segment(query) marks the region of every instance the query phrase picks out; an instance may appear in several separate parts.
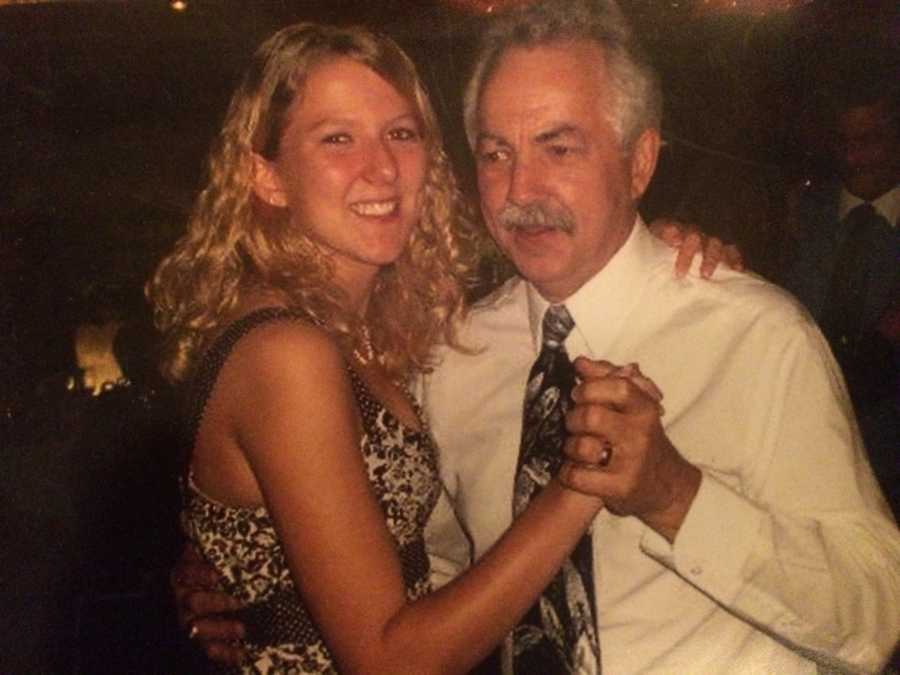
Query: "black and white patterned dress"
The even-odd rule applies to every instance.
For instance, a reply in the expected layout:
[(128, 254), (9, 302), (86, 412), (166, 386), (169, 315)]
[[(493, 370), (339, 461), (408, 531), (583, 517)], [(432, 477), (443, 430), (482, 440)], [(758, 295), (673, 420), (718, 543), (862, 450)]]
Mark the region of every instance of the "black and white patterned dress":
[[(221, 574), (224, 590), (248, 605), (236, 615), (247, 627), (248, 658), (240, 672), (257, 674), (336, 673), (332, 657), (302, 603), (293, 582), (271, 518), (264, 507), (238, 507), (222, 504), (201, 493), (189, 475), (185, 487), (185, 504), (182, 514), (183, 530)], [(418, 405), (416, 410), (423, 432), (406, 427), (374, 397), (360, 377), (348, 365), (348, 372), (362, 419), (361, 449), (372, 485), (398, 549), (409, 599), (415, 599), (429, 592), (429, 565), (423, 538), (424, 527), (438, 499), (440, 488), (436, 455)], [(267, 308), (250, 313), (227, 328), (202, 360), (192, 393), (189, 432), (195, 434), (217, 375), (237, 341), (255, 327), (274, 320), (306, 320), (301, 316), (280, 308)]]

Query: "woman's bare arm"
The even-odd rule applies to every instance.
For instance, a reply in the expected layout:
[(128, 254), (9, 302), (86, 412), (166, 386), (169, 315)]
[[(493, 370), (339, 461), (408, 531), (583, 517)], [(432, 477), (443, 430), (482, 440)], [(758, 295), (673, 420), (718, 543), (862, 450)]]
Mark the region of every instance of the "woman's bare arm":
[(466, 672), (498, 643), (546, 586), (602, 504), (598, 500), (579, 495), (552, 482), (489, 553), (472, 569), (438, 592), (408, 604), (398, 557), (379, 505), (373, 494), (359, 448), (359, 420), (343, 359), (331, 340), (319, 331), (296, 324), (279, 324), (242, 340), (221, 378), (228, 386), (227, 407), (235, 438), (245, 453), (280, 536), (293, 575), (304, 600), (344, 673), (414, 672), (419, 673)]

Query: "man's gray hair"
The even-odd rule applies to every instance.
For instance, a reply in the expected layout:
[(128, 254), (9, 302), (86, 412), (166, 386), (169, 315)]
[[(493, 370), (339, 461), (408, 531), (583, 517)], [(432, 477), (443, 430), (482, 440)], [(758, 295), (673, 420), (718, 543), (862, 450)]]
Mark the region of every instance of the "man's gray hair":
[(478, 133), (478, 107), (483, 88), (505, 50), (514, 47), (530, 47), (572, 40), (584, 40), (594, 42), (602, 49), (614, 92), (614, 99), (609, 106), (605, 101), (597, 102), (605, 107), (605, 112), (625, 151), (630, 151), (640, 134), (648, 128), (660, 129), (662, 110), (662, 96), (658, 79), (643, 50), (634, 37), (631, 26), (614, 0), (538, 0), (496, 15), (481, 37), (474, 69), (467, 86), (464, 98), (464, 118), (466, 134), (471, 148), (475, 149)]

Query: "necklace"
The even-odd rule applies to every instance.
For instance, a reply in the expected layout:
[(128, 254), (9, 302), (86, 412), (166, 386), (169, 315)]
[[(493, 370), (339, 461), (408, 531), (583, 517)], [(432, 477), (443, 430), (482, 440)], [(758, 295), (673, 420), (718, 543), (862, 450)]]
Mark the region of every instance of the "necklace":
[(375, 358), (375, 352), (373, 347), (369, 330), (367, 325), (363, 324), (360, 330), (360, 333), (356, 341), (356, 345), (353, 350), (353, 356), (364, 366), (372, 362)]
[(420, 405), (416, 396), (413, 392), (408, 379), (401, 377), (393, 380), (394, 384), (398, 387), (408, 400), (419, 423), (421, 433), (430, 437), (431, 432), (428, 420), (424, 411)]

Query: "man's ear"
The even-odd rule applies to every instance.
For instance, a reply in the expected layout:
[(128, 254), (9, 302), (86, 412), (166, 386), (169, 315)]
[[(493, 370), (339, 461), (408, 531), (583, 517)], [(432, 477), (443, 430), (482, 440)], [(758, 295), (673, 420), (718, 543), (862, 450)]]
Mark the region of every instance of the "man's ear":
[(661, 141), (658, 129), (649, 128), (643, 131), (635, 143), (631, 158), (631, 195), (633, 200), (637, 201), (643, 194), (649, 184), (655, 170)]
[(287, 206), (287, 198), (280, 175), (274, 163), (256, 153), (252, 153), (253, 169), (253, 191), (260, 200), (269, 205), (282, 208)]

